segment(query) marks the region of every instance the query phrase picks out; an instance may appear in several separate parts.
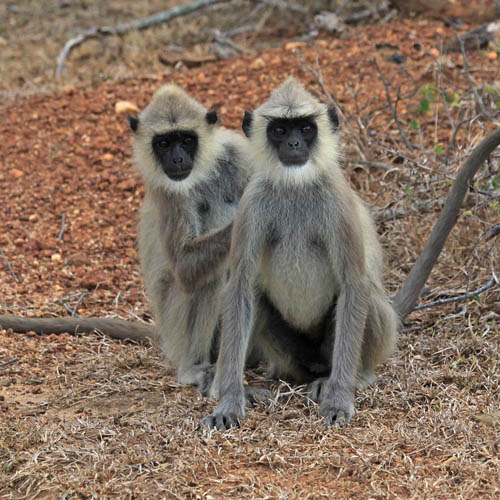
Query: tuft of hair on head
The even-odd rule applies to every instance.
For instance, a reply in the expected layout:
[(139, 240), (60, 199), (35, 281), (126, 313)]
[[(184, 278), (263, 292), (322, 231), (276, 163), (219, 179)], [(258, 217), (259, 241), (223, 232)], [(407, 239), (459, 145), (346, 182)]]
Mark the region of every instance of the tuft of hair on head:
[(314, 117), (325, 113), (327, 109), (325, 105), (312, 96), (296, 78), (289, 76), (282, 84), (273, 90), (268, 100), (256, 110), (257, 113), (268, 118), (292, 118), (310, 116)]
[(149, 104), (142, 112), (139, 117), (140, 123), (145, 123), (151, 131), (157, 134), (167, 133), (173, 130), (192, 130), (196, 132), (209, 133), (209, 126), (214, 124), (217, 120), (217, 113), (209, 111), (199, 102), (190, 96), (181, 88), (174, 84), (166, 84), (159, 88), (154, 94)]

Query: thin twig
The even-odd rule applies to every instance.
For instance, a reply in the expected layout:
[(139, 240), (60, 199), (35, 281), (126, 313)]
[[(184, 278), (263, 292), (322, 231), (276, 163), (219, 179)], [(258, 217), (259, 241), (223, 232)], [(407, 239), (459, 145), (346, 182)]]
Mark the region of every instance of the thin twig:
[(19, 280), (10, 263), (5, 253), (2, 249), (0, 249), (0, 253), (9, 270), (15, 281), (15, 282), (19, 283)]
[(79, 316), (76, 312), (84, 297), (88, 294), (88, 290), (84, 289), (81, 293), (72, 311), (71, 310), (71, 315), (74, 317), (79, 317)]
[(18, 361), (20, 359), (18, 358), (13, 358), (13, 359), (0, 363), (0, 368), (2, 368), (9, 365), (14, 363)]
[[(315, 54), (316, 70), (306, 63), (304, 56), (300, 50), (298, 53), (298, 57), (303, 69), (311, 73), (315, 80), (330, 103), (330, 104), (334, 105), (341, 120), (346, 125), (348, 129), (352, 130), (347, 119), (346, 114), (338, 102), (326, 87), (320, 63), (319, 62), (319, 57), (317, 51)], [(357, 134), (351, 132), (350, 136), (354, 139), (358, 152), (364, 161), (366, 157), (364, 153), (364, 147)]]
[(414, 311), (437, 306), (444, 305), (444, 304), (462, 301), (472, 297), (474, 297), (497, 284), (498, 284), (498, 279), (494, 273), (493, 276), (488, 283), (470, 292), (454, 297), (445, 299), (441, 299), (414, 307), (413, 310)]
[(282, 0), (260, 0), (262, 3), (276, 7), (283, 10), (289, 10), (296, 13), (301, 14), (306, 14), (310, 11), (308, 8), (301, 5), (289, 2), (286, 2)]
[(66, 214), (64, 213), (62, 214), (61, 229), (57, 238), (58, 241), (62, 240), (64, 234), (65, 228), (65, 222)]
[(380, 16), (384, 15), (390, 11), (390, 7), (388, 2), (382, 2), (368, 8), (355, 13), (350, 14), (344, 17), (343, 21), (346, 23), (356, 23), (363, 20), (371, 17), (377, 14)]
[(112, 27), (105, 26), (103, 27), (94, 27), (67, 41), (57, 58), (57, 62), (55, 74), (57, 78), (61, 76), (67, 60), (72, 50), (86, 41), (90, 39), (113, 35), (121, 35), (127, 32), (135, 30), (140, 30), (164, 23), (181, 16), (189, 14), (200, 9), (227, 0), (196, 0), (188, 4), (175, 6), (170, 9), (145, 18), (126, 23), (122, 23)]
[(235, 42), (230, 39), (228, 35), (216, 29), (213, 30), (215, 42), (220, 45), (225, 45), (229, 47), (235, 51), (240, 54), (249, 53), (249, 51), (245, 49)]
[(365, 165), (369, 167), (373, 167), (387, 171), (401, 170), (399, 168), (382, 162), (370, 160), (356, 160), (353, 164), (360, 165)]
[(383, 73), (376, 60), (377, 59), (373, 59), (373, 63), (378, 72), (384, 87), (389, 108), (392, 114), (394, 120), (398, 129), (401, 138), (406, 146), (410, 151), (414, 152), (414, 148), (408, 141), (399, 121), (396, 111), (393, 105), (392, 100), (390, 93), (389, 85), (386, 81), (384, 77)]
[(454, 129), (452, 137), (447, 149), (445, 157), (445, 165), (448, 165), (449, 160), (449, 156), (452, 148), (454, 145), (455, 140), (458, 132), (462, 125), (472, 120), (470, 119), (464, 119), (460, 121), (459, 121), (455, 128)]
[(482, 99), (482, 98), (477, 90), (474, 80), (471, 75), (468, 62), (465, 51), (464, 43), (461, 37), (455, 32), (455, 36), (460, 46), (463, 62), (464, 68), (464, 72), (471, 86), (471, 89), (474, 95), (476, 102), (481, 110), (481, 114), (485, 117), (489, 119), (498, 126), (499, 122), (493, 118), (487, 110)]
[(492, 225), (487, 237), (488, 240), (492, 239), (500, 234), (500, 223), (498, 223), (493, 225)]

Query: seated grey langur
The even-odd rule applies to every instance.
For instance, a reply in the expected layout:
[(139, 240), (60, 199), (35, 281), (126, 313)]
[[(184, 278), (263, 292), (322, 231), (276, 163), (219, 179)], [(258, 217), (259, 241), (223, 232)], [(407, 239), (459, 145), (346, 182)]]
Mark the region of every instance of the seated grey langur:
[(338, 119), (334, 108), (328, 108), (307, 92), (297, 80), (290, 78), (272, 92), (268, 100), (253, 112), (245, 112), (243, 128), (250, 141), (251, 159), (255, 171), (243, 195), (235, 218), (230, 253), (230, 278), (223, 294), (221, 343), (215, 378), (209, 393), (220, 400), (216, 410), (201, 422), (208, 427), (225, 429), (238, 424), (245, 414), (243, 371), (248, 345), (257, 346), (268, 363), (271, 376), (307, 383), (310, 396), (320, 404), (319, 413), (324, 416), (326, 425), (343, 425), (353, 418), (355, 389), (367, 386), (375, 380), (375, 367), (393, 353), (396, 345), (398, 323), (411, 311), (455, 221), (469, 181), (490, 153), (500, 142), (500, 131), (495, 132), (482, 141), (461, 169), (440, 217), (420, 258), (391, 304), (386, 296), (383, 283), (383, 254), (375, 228), (367, 208), (349, 185), (340, 168), (340, 147), (337, 135)]
[(130, 117), (130, 125), (134, 132), (134, 161), (146, 184), (146, 193), (140, 214), (139, 235), (139, 247), (142, 272), (146, 290), (152, 304), (159, 339), (167, 359), (177, 367), (177, 377), (180, 383), (197, 385), (201, 391), (206, 391), (213, 377), (213, 364), (215, 360), (221, 289), (227, 278), (227, 257), (229, 250), (233, 216), (249, 177), (247, 140), (242, 135), (216, 127), (217, 115), (215, 111), (210, 111), (175, 85), (167, 85), (160, 88), (138, 118)]

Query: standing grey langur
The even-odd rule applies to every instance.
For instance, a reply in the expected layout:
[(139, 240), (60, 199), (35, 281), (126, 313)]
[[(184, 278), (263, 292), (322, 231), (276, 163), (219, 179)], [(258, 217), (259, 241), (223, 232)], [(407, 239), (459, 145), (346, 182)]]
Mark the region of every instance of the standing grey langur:
[(134, 162), (146, 183), (146, 193), (140, 214), (139, 235), (139, 248), (142, 273), (147, 293), (151, 301), (157, 326), (158, 337), (165, 355), (177, 368), (177, 378), (180, 383), (197, 385), (203, 392), (212, 381), (217, 326), (219, 318), (221, 288), (227, 279), (227, 256), (229, 252), (233, 215), (249, 178), (248, 157), (248, 141), (243, 135), (216, 127), (217, 115), (215, 111), (210, 111), (175, 85), (167, 85), (160, 88), (138, 118), (131, 118), (130, 123), (134, 133)]
[(252, 162), (256, 170), (241, 199), (234, 223), (230, 255), (230, 278), (223, 295), (222, 334), (216, 373), (210, 393), (220, 400), (215, 411), (203, 420), (204, 425), (222, 430), (238, 424), (246, 413), (242, 374), (249, 341), (257, 345), (270, 367), (271, 376), (291, 379), (299, 383), (308, 383), (310, 396), (320, 403), (320, 415), (326, 417), (326, 425), (347, 423), (354, 414), (354, 396), (356, 387), (363, 387), (375, 381), (374, 367), (392, 353), (396, 345), (398, 322), (411, 310), (455, 220), (467, 186), (467, 177), (472, 177), (486, 157), (500, 141), (500, 133), (483, 141), (461, 171), (439, 221), (428, 243), (428, 256), (425, 249), (410, 277), (414, 280), (409, 288), (406, 283), (391, 305), (386, 297), (383, 284), (383, 254), (375, 228), (367, 209), (346, 181), (339, 165), (340, 151), (337, 135), (338, 119), (334, 108), (328, 108), (306, 91), (297, 80), (290, 78), (271, 93), (270, 99), (254, 111), (245, 113), (243, 128), (250, 141)]

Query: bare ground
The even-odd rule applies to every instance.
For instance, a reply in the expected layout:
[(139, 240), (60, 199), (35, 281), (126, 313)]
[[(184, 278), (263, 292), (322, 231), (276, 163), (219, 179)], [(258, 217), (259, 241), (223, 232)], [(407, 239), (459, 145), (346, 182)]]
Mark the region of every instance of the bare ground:
[[(250, 411), (241, 428), (224, 433), (199, 429), (199, 420), (213, 409), (216, 402), (199, 396), (194, 389), (178, 385), (156, 346), (114, 342), (96, 335), (82, 337), (22, 335), (0, 329), (0, 499), (91, 498), (388, 498), (441, 499), (500, 498), (499, 455), (500, 291), (496, 285), (474, 298), (416, 312), (402, 330), (398, 353), (379, 371), (379, 382), (356, 397), (357, 415), (349, 428), (323, 430), (316, 406), (303, 396), (300, 388), (279, 384), (273, 386), (274, 401)], [(454, 32), (440, 21), (396, 19), (388, 24), (350, 30), (341, 40), (324, 35), (314, 46), (294, 44), (167, 75), (134, 78), (10, 101), (0, 108), (0, 207), (0, 247), (4, 253), (0, 267), (1, 313), (63, 316), (74, 309), (77, 314), (149, 319), (148, 308), (138, 270), (135, 237), (136, 215), (144, 189), (130, 166), (130, 137), (124, 117), (113, 112), (116, 101), (126, 99), (142, 107), (161, 83), (174, 80), (207, 105), (218, 107), (226, 126), (238, 127), (244, 109), (256, 107), (289, 72), (297, 76), (326, 101), (326, 95), (308, 66), (323, 77), (326, 88), (344, 108), (345, 174), (379, 216), (379, 230), (388, 256), (387, 284), (393, 294), (414, 262), (438, 214), (438, 208), (459, 165), (498, 118), (498, 64), (491, 62), (496, 45), (467, 54), (472, 84), (460, 53), (441, 56), (434, 51)], [(456, 296), (485, 284), (499, 268), (498, 237), (488, 238), (499, 216), (499, 151), (479, 173), (463, 211), (429, 283), (423, 302)], [(375, 59), (385, 79), (396, 114), (390, 111), (381, 76), (371, 62)], [(456, 134), (446, 162), (444, 157), (458, 123), (465, 120)], [(394, 63), (393, 53), (406, 55), (404, 65)], [(487, 114), (481, 111), (476, 95), (481, 95)], [(248, 378), (263, 381), (260, 374), (249, 373)]]

